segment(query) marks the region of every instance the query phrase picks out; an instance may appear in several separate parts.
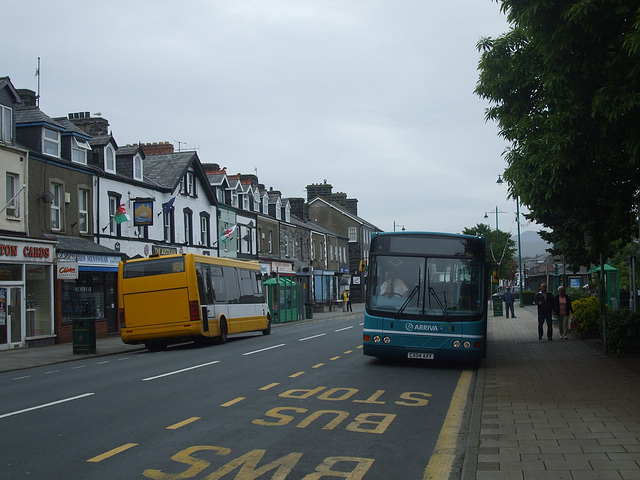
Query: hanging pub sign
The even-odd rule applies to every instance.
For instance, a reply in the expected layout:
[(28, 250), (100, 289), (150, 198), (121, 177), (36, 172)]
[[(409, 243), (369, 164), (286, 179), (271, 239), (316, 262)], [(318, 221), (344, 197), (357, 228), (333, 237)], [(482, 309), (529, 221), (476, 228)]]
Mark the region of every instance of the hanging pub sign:
[(133, 205), (134, 222), (134, 226), (153, 226), (153, 199), (145, 199), (143, 200), (134, 200)]
[(56, 275), (58, 279), (78, 279), (78, 261), (58, 261), (56, 265)]

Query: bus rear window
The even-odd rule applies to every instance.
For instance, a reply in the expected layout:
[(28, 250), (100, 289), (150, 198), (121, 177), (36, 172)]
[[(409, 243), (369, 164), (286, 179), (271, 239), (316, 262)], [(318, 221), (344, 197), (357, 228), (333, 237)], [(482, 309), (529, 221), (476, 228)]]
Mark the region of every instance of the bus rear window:
[(185, 270), (185, 265), (184, 258), (180, 257), (181, 258), (170, 258), (151, 260), (140, 262), (125, 263), (123, 267), (123, 278), (125, 279), (168, 274), (184, 272)]

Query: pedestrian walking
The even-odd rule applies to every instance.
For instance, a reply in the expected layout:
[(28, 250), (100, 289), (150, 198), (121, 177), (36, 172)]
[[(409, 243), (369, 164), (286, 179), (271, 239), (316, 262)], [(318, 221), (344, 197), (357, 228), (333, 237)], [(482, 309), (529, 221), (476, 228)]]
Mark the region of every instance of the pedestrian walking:
[(546, 283), (541, 283), (540, 290), (535, 297), (534, 302), (537, 306), (538, 314), (538, 328), (539, 340), (542, 340), (543, 334), (543, 327), (546, 322), (547, 328), (547, 337), (549, 341), (552, 341), (553, 332), (552, 325), (552, 315), (554, 303), (554, 297), (552, 293), (547, 291), (547, 287)]
[(509, 315), (511, 311), (512, 318), (516, 318), (514, 310), (514, 303), (515, 299), (510, 287), (507, 287), (505, 292), (503, 298), (505, 305), (506, 314), (506, 318), (509, 319)]
[(350, 290), (348, 290), (346, 291), (347, 297), (347, 310), (351, 312), (353, 311), (352, 308), (350, 293)]
[(558, 317), (558, 324), (560, 336), (561, 339), (568, 339), (569, 323), (569, 318), (573, 311), (571, 301), (568, 295), (566, 295), (564, 287), (560, 286), (558, 289), (558, 294), (554, 299), (554, 306), (553, 310)]

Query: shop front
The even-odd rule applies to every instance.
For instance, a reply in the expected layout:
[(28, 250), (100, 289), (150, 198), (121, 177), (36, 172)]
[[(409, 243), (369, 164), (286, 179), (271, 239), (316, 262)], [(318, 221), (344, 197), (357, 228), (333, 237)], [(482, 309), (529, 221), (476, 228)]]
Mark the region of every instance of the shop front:
[(55, 242), (36, 239), (8, 237), (0, 237), (0, 350), (15, 348), (55, 344), (53, 306), (53, 266)]
[(59, 241), (56, 259), (56, 298), (60, 300), (60, 307), (56, 312), (55, 324), (58, 335), (58, 343), (72, 342), (73, 336), (73, 324), (77, 321), (88, 321), (95, 322), (95, 331), (98, 338), (119, 332), (117, 313), (117, 283), (118, 265), (123, 255), (116, 251), (84, 239), (67, 237), (59, 237)]

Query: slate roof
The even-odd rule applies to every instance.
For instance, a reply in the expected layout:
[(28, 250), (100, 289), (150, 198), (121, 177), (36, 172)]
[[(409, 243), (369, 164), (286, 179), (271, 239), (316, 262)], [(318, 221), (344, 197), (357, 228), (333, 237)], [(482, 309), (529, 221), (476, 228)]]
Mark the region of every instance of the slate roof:
[(65, 117), (60, 117), (53, 120), (60, 124), (64, 127), (66, 132), (73, 133), (80, 136), (88, 140), (92, 137), (86, 132), (78, 127), (72, 122)]
[(53, 239), (58, 241), (57, 249), (63, 252), (68, 253), (91, 254), (107, 255), (124, 257), (126, 255), (87, 239), (78, 237), (58, 236)]
[(144, 169), (144, 176), (154, 183), (172, 190), (178, 185), (195, 156), (194, 152), (174, 152), (174, 153), (150, 155), (145, 158)]
[(46, 123), (53, 127), (57, 128), (60, 130), (65, 131), (66, 127), (45, 114), (37, 107), (18, 107), (15, 111), (15, 116), (16, 124)]

